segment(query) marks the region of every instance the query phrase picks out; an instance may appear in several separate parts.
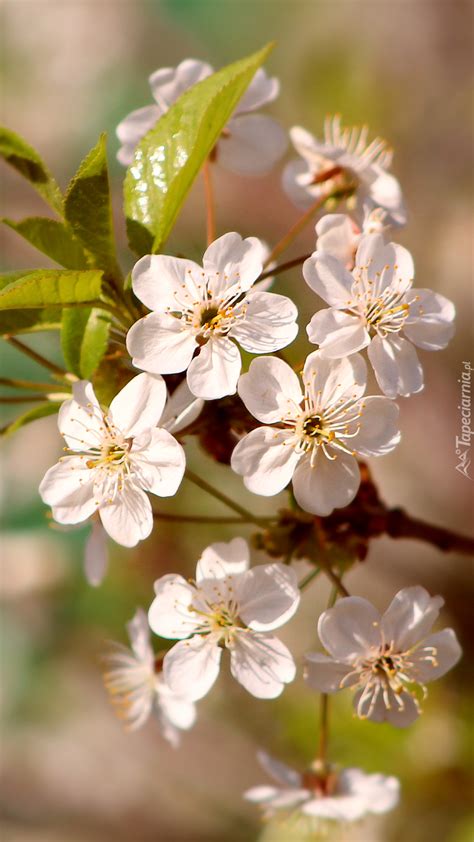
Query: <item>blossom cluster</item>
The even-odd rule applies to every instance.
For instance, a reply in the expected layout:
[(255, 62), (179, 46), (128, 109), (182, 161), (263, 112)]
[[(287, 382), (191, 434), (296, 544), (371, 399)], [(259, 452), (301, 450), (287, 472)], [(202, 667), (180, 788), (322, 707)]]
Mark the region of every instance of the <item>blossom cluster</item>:
[[(320, 519), (353, 502), (361, 483), (360, 460), (390, 454), (400, 441), (398, 396), (409, 396), (423, 389), (423, 371), (416, 349), (431, 351), (444, 348), (454, 333), (454, 305), (440, 294), (413, 286), (414, 264), (408, 249), (390, 240), (392, 227), (405, 225), (406, 213), (400, 185), (390, 170), (392, 153), (383, 139), (367, 140), (367, 128), (348, 129), (337, 116), (326, 121), (322, 140), (300, 127), (291, 128), (290, 139), (298, 156), (283, 168), (282, 189), (298, 208), (306, 209), (331, 197), (347, 199), (346, 213), (326, 213), (317, 221), (314, 253), (302, 262), (302, 281), (323, 303), (304, 328), (312, 348), (301, 365), (294, 367), (281, 354), (299, 334), (297, 306), (289, 297), (269, 290), (267, 266), (273, 255), (260, 238), (228, 232), (209, 243), (201, 262), (162, 253), (141, 256), (131, 272), (131, 285), (141, 313), (126, 334), (126, 351), (136, 372), (106, 407), (99, 402), (91, 381), (77, 381), (59, 413), (58, 424), (66, 452), (44, 477), (39, 492), (57, 522), (67, 525), (90, 521), (92, 528), (86, 551), (86, 575), (94, 586), (101, 582), (107, 566), (106, 536), (128, 548), (149, 537), (155, 520), (151, 496), (171, 497), (177, 494), (187, 468), (182, 439), (197, 424), (206, 403), (237, 396), (251, 421), (246, 429), (236, 428), (230, 466), (252, 493), (269, 498), (289, 489), (293, 506)], [(225, 543), (214, 543), (202, 551), (192, 581), (172, 571), (158, 578), (148, 615), (140, 608), (128, 626), (131, 650), (118, 645), (108, 654), (105, 681), (117, 710), (131, 729), (139, 728), (153, 712), (166, 739), (176, 747), (181, 731), (195, 724), (196, 705), (217, 682), (224, 650), (228, 650), (231, 676), (248, 692), (259, 699), (275, 699), (298, 674), (299, 661), (275, 632), (288, 623), (298, 610), (302, 589), (290, 561), (250, 565), (250, 550), (242, 536)], [(461, 656), (454, 630), (430, 632), (444, 601), (419, 586), (400, 589), (383, 615), (363, 597), (344, 596), (318, 618), (318, 635), (325, 652), (306, 653), (303, 673), (308, 687), (325, 695), (352, 688), (356, 716), (405, 728), (419, 716), (427, 683), (444, 675)], [(251, 788), (244, 797), (262, 806), (266, 814), (297, 814), (313, 821), (354, 821), (368, 813), (383, 813), (396, 805), (400, 788), (397, 779), (352, 768), (341, 770), (321, 758), (302, 774), (261, 753), (262, 766), (275, 783)], [(248, 176), (268, 172), (286, 152), (287, 132), (271, 117), (256, 112), (276, 99), (280, 83), (259, 69), (217, 142), (209, 162)], [(149, 77), (155, 104), (134, 111), (118, 125), (119, 162), (131, 166), (136, 145), (184, 92), (214, 72), (208, 64), (188, 58), (175, 68), (162, 68)], [(174, 644), (155, 654), (150, 632)], [(365, 352), (378, 385), (369, 389)], [(242, 351), (254, 358), (243, 365)]]

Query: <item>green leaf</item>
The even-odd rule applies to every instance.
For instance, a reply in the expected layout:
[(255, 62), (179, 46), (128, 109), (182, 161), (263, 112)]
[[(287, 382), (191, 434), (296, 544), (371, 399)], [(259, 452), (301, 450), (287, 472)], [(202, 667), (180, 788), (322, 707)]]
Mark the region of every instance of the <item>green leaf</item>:
[(241, 97), (250, 83), (256, 71), (264, 62), (273, 46), (269, 45), (259, 51), (222, 69), (185, 92), (158, 121), (137, 146), (132, 164), (127, 171), (124, 186), (124, 203), (130, 246), (139, 255), (160, 250), (168, 236), (192, 184), (205, 160), (209, 155)]
[(35, 270), (26, 273), (0, 290), (0, 310), (7, 310), (29, 308), (43, 308), (60, 305), (70, 305), (96, 302), (101, 292), (102, 272), (95, 270), (78, 271), (66, 270)]
[(58, 412), (62, 402), (49, 402), (42, 403), (27, 411), (8, 424), (0, 430), (0, 434), (3, 436), (7, 436), (13, 433), (20, 428), (33, 421), (56, 413)]
[(82, 308), (80, 309), (65, 309), (63, 313), (61, 333), (61, 345), (65, 361), (69, 371), (84, 379), (90, 379), (100, 363), (107, 349), (110, 324), (110, 315), (106, 312), (97, 308)]
[(59, 221), (45, 217), (30, 217), (18, 222), (8, 219), (3, 220), (4, 224), (13, 230), (29, 242), (33, 246), (63, 267), (73, 269), (80, 269), (87, 268), (87, 259), (80, 244), (66, 225)]
[[(11, 310), (0, 311), (0, 334), (4, 334), (8, 333), (12, 334), (45, 330), (59, 329), (61, 325), (61, 309), (56, 307), (41, 309), (33, 309)], [(25, 270), (21, 271), (6, 273), (0, 275), (0, 291), (13, 282), (25, 276)]]
[(106, 151), (106, 135), (102, 134), (97, 144), (85, 158), (71, 182), (65, 195), (65, 216), (74, 233), (88, 254), (90, 267), (102, 269), (106, 275), (122, 277), (116, 261)]
[(0, 154), (6, 162), (24, 176), (51, 207), (62, 216), (63, 210), (63, 200), (61, 192), (56, 182), (39, 155), (22, 137), (5, 127), (0, 127)]

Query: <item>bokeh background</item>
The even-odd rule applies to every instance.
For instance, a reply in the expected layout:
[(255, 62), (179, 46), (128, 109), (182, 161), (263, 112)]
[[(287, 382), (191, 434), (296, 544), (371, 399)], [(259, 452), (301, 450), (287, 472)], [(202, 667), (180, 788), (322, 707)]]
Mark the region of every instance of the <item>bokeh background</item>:
[[(277, 39), (268, 69), (281, 78), (283, 92), (271, 110), (284, 125), (300, 124), (318, 134), (326, 113), (340, 112), (349, 123), (369, 122), (373, 133), (389, 138), (395, 149), (394, 171), (402, 183), (410, 215), (409, 226), (396, 235), (415, 255), (418, 282), (453, 298), (459, 312), (457, 334), (447, 351), (423, 355), (427, 387), (420, 395), (401, 401), (402, 445), (373, 468), (385, 499), (433, 522), (468, 532), (471, 525), (471, 482), (456, 471), (455, 437), (460, 427), (458, 377), (469, 352), (471, 320), (472, 144), (472, 4), (451, 0), (129, 0), (5, 0), (1, 7), (3, 39), (1, 119), (37, 147), (64, 187), (104, 127), (108, 132), (117, 229), (125, 269), (132, 265), (120, 216), (122, 168), (116, 162), (115, 126), (130, 110), (150, 102), (147, 77), (154, 70), (192, 55), (220, 66)], [(25, 428), (3, 446), (1, 604), (2, 714), (2, 839), (9, 842), (207, 842), (289, 838), (261, 826), (255, 810), (241, 799), (242, 790), (266, 780), (255, 760), (256, 749), (261, 746), (300, 767), (312, 759), (317, 737), (317, 702), (299, 679), (275, 702), (256, 701), (223, 674), (216, 688), (199, 706), (199, 721), (176, 752), (167, 746), (153, 723), (135, 735), (126, 735), (112, 713), (102, 684), (100, 659), (110, 639), (124, 640), (124, 625), (138, 605), (149, 606), (154, 578), (176, 569), (190, 575), (200, 551), (212, 540), (233, 538), (232, 528), (195, 526), (185, 530), (163, 525), (134, 552), (113, 548), (109, 575), (99, 590), (85, 585), (81, 565), (86, 529), (54, 530), (37, 493), (38, 482), (61, 450), (54, 417)], [(333, 705), (331, 749), (335, 761), (400, 776), (403, 788), (402, 805), (384, 821), (369, 821), (338, 836), (355, 842), (472, 842), (474, 829), (469, 799), (473, 728), (469, 718), (472, 596), (469, 561), (414, 542), (379, 539), (373, 543), (368, 559), (348, 574), (348, 588), (384, 607), (398, 588), (418, 582), (447, 599), (442, 620), (457, 630), (467, 655), (453, 673), (431, 688), (423, 718), (406, 732), (354, 721), (348, 698), (338, 698)], [(279, 169), (266, 178), (250, 180), (218, 172), (216, 182), (219, 233), (232, 230), (276, 242), (298, 215), (281, 191)], [(327, 599), (327, 586), (319, 580), (305, 592), (299, 614), (281, 635), (298, 656), (317, 645), (316, 619)], [(198, 258), (206, 243), (201, 184), (196, 185), (168, 246)], [(187, 444), (188, 463), (252, 509), (269, 514), (275, 502), (244, 493), (240, 479)], [(2, 167), (2, 213), (16, 219), (45, 212), (42, 202), (17, 175)], [(52, 265), (11, 231), (2, 230), (2, 270)], [(214, 501), (184, 482), (176, 500), (162, 504), (163, 511), (225, 514)], [(2, 342), (2, 375), (44, 379), (44, 372)], [(296, 269), (274, 288), (295, 296), (305, 325), (316, 304)], [(52, 358), (61, 359), (55, 337), (47, 334), (28, 340)], [(311, 226), (287, 257), (312, 249), (315, 235)], [(296, 357), (308, 350), (302, 338)]]

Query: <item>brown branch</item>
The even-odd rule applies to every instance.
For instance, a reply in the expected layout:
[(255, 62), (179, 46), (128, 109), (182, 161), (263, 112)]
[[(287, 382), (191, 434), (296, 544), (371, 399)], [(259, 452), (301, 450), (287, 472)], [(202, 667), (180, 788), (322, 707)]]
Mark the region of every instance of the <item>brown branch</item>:
[(399, 508), (394, 508), (385, 511), (385, 533), (396, 539), (403, 538), (407, 539), (420, 540), (433, 545), (444, 552), (455, 552), (465, 555), (474, 555), (474, 539), (450, 530), (430, 524), (409, 515)]

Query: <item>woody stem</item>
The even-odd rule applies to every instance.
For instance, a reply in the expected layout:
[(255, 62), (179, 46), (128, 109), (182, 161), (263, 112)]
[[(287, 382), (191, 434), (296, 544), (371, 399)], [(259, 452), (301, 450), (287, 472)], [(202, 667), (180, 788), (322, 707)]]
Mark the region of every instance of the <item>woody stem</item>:
[(214, 197), (214, 193), (211, 172), (211, 164), (208, 158), (203, 165), (203, 174), (205, 195), (206, 211), (207, 244), (210, 245), (216, 238), (215, 204)]
[(209, 484), (203, 479), (187, 468), (185, 472), (185, 477), (203, 490), (213, 496), (226, 506), (234, 511), (247, 521), (253, 523), (258, 526), (265, 524), (274, 519), (272, 518), (258, 518), (254, 516), (248, 511), (237, 503)]

